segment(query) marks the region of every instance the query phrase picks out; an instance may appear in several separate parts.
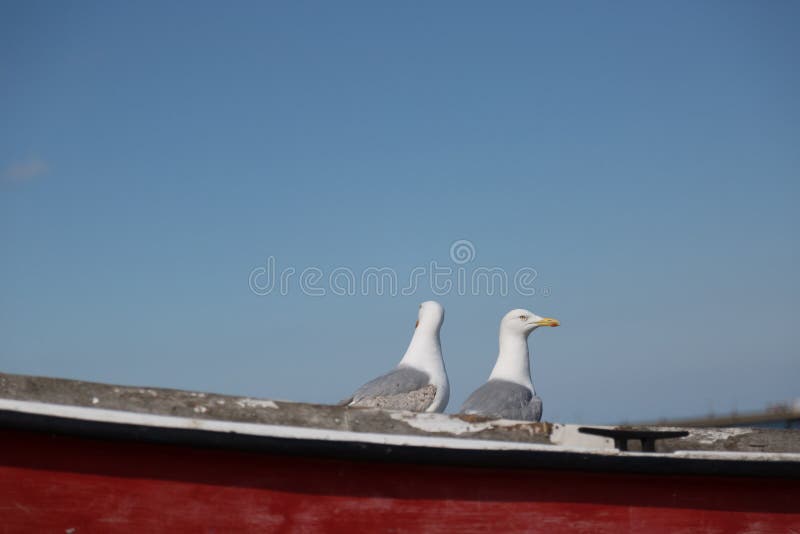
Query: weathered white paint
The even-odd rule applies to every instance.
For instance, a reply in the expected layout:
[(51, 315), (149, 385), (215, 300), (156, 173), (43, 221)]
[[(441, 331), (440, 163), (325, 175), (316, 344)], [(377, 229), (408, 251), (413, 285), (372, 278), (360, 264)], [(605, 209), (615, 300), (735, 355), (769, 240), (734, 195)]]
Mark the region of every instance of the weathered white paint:
[[(714, 451), (682, 451), (674, 453), (653, 453), (621, 452), (614, 449), (587, 449), (579, 446), (553, 445), (487, 440), (434, 436), (392, 435), (276, 425), (268, 425), (138, 413), (125, 411), (34, 402), (0, 398), (0, 409), (22, 413), (45, 415), (88, 421), (128, 424), (166, 428), (188, 429), (234, 433), (245, 435), (330, 441), (339, 441), (399, 446), (413, 446), (465, 450), (578, 452), (576, 453), (611, 456), (683, 457), (690, 458), (737, 461), (785, 461), (800, 462), (800, 453), (737, 453)], [(578, 425), (562, 425), (576, 432)]]
[(800, 453), (776, 453), (754, 452), (722, 451), (690, 451), (675, 451), (671, 456), (686, 458), (717, 460), (748, 461), (784, 461), (796, 462), (800, 461)]
[[(615, 449), (614, 440), (610, 438), (579, 432), (580, 426), (574, 425), (554, 424), (550, 438), (551, 442), (558, 445), (591, 449)], [(593, 424), (592, 428), (614, 428), (609, 426), (594, 426)]]
[[(248, 398), (244, 398), (236, 401), (237, 405), (244, 408), (262, 408), (279, 409), (278, 405), (274, 402), (270, 400), (256, 399)], [(224, 400), (222, 403), (224, 404)]]
[(434, 433), (445, 433), (457, 435), (469, 434), (502, 427), (517, 426), (526, 422), (513, 420), (501, 419), (479, 422), (471, 422), (443, 414), (425, 413), (399, 412), (392, 412), (389, 416), (393, 419), (405, 422), (410, 426), (419, 430)]
[(749, 428), (693, 428), (690, 435), (701, 443), (706, 444), (712, 444), (718, 441), (723, 441), (733, 437), (751, 433), (754, 431)]
[[(551, 451), (555, 449), (552, 445), (428, 436), (395, 435), (276, 425), (269, 425), (147, 414), (133, 412), (5, 399), (0, 399), (0, 410), (11, 410), (24, 413), (70, 418), (80, 420), (148, 426), (164, 428), (174, 428), (236, 433), (244, 435), (334, 441), (356, 442), (398, 446), (405, 445), (428, 447), (441, 447), (455, 449)], [(568, 452), (569, 448), (561, 447), (557, 449)], [(606, 451), (611, 455), (617, 451)]]

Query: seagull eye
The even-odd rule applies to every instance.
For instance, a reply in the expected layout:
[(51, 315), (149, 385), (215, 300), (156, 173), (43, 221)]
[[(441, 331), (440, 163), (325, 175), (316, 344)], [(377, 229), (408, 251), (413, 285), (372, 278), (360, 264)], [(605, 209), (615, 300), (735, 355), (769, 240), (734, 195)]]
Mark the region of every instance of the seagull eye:
[(520, 314), (519, 319), (524, 321), (527, 320), (528, 317), (525, 315), (521, 315)]

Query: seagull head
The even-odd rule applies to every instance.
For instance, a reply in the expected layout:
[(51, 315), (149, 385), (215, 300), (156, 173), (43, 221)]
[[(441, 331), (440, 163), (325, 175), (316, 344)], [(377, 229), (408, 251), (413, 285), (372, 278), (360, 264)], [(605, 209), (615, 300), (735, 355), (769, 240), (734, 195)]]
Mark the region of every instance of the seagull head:
[(508, 312), (501, 321), (501, 331), (509, 331), (523, 334), (526, 336), (538, 327), (543, 326), (555, 327), (560, 325), (558, 320), (551, 318), (547, 318), (539, 316), (528, 310), (522, 309), (515, 309)]
[(418, 317), (415, 328), (430, 331), (438, 331), (443, 323), (444, 317), (444, 309), (442, 305), (435, 301), (426, 301), (419, 305)]

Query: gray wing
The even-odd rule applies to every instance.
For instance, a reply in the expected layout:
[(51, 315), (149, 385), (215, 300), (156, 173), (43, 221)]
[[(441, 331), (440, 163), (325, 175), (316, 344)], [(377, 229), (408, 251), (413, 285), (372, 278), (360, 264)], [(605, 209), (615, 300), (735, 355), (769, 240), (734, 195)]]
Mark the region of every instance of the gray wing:
[(533, 421), (539, 421), (542, 413), (542, 403), (540, 398), (534, 395), (532, 391), (526, 387), (509, 381), (501, 380), (490, 380), (473, 392), (462, 405), (460, 413), (481, 415), (511, 419)]
[(344, 400), (341, 404), (353, 406), (376, 407), (390, 409), (399, 409), (415, 411), (424, 411), (432, 402), (436, 392), (436, 387), (429, 384), (430, 378), (428, 374), (420, 370), (408, 367), (399, 367), (368, 382), (359, 388), (350, 399)]

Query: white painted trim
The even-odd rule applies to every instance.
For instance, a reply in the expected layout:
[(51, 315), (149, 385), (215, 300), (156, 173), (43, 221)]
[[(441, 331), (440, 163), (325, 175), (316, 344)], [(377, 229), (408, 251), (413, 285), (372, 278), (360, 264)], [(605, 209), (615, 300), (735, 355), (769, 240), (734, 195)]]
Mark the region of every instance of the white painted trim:
[(776, 453), (754, 452), (724, 451), (699, 451), (684, 450), (675, 452), (671, 455), (675, 457), (697, 459), (720, 460), (747, 461), (800, 461), (800, 453)]
[(277, 425), (260, 424), (147, 414), (133, 412), (5, 399), (0, 399), (0, 410), (10, 410), (22, 413), (52, 416), (89, 421), (137, 425), (166, 428), (213, 431), (267, 437), (304, 439), (324, 441), (344, 441), (388, 445), (403, 445), (457, 449), (551, 451), (555, 448), (566, 451), (570, 449), (548, 445), (514, 442), (423, 436), (384, 434)]
[(351, 442), (397, 446), (410, 446), (464, 450), (554, 452), (567, 452), (607, 456), (675, 457), (739, 461), (745, 460), (772, 461), (800, 461), (800, 453), (736, 453), (713, 451), (680, 451), (672, 454), (652, 453), (622, 452), (612, 449), (592, 449), (570, 446), (431, 436), (418, 436), (357, 432), (325, 429), (249, 423), (148, 414), (125, 411), (7, 399), (0, 399), (0, 410), (37, 415), (52, 416), (86, 421), (138, 425), (151, 427), (222, 432), (254, 436), (325, 441)]

